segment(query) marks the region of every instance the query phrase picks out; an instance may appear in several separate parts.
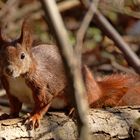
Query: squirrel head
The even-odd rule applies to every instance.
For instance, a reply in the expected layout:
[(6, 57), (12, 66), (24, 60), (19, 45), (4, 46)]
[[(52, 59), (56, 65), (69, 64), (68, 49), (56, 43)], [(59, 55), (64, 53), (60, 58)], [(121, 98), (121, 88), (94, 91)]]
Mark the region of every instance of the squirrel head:
[(26, 73), (27, 71), (28, 73), (31, 63), (31, 55), (32, 39), (31, 30), (28, 23), (27, 24), (27, 20), (24, 20), (23, 24), (22, 25), (21, 34), (19, 38), (13, 41), (9, 41), (5, 39), (2, 35), (2, 31), (0, 34), (0, 60), (1, 70), (3, 74), (10, 77), (14, 77), (14, 78)]

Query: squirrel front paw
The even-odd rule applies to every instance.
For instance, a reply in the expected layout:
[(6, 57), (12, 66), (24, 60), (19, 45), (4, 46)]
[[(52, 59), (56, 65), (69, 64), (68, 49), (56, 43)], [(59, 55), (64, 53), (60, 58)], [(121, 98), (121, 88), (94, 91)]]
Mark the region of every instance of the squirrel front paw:
[(28, 115), (24, 121), (24, 123), (27, 127), (27, 130), (37, 129), (39, 127), (41, 118), (42, 118), (40, 114), (37, 113), (33, 115), (29, 114)]

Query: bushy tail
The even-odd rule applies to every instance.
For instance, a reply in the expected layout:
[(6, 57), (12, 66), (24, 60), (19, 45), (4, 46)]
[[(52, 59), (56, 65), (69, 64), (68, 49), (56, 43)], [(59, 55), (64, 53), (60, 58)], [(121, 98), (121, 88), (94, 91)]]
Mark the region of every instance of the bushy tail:
[(108, 106), (112, 107), (114, 106), (133, 105), (140, 105), (140, 80), (139, 76), (135, 75), (121, 74), (115, 74), (108, 76), (107, 76), (99, 81), (95, 80), (94, 77), (88, 67), (84, 65), (82, 70), (83, 74), (84, 82), (85, 82), (86, 92), (88, 100), (90, 107), (96, 108), (100, 108)]

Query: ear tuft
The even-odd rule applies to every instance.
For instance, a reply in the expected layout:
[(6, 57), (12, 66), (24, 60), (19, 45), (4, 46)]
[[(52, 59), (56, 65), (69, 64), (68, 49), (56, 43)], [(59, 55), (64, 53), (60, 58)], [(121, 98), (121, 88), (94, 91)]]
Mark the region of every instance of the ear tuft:
[(31, 47), (32, 45), (33, 40), (32, 39), (32, 31), (30, 25), (29, 27), (29, 22), (26, 18), (23, 22), (21, 31), (21, 35), (19, 39), (19, 42), (25, 46), (27, 48)]

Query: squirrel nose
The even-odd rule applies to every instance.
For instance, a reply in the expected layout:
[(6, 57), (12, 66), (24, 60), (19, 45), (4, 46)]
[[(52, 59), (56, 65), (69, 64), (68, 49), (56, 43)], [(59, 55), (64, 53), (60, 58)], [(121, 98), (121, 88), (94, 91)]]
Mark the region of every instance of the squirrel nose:
[(5, 73), (9, 75), (12, 75), (13, 73), (13, 69), (9, 67), (6, 67), (5, 69)]

